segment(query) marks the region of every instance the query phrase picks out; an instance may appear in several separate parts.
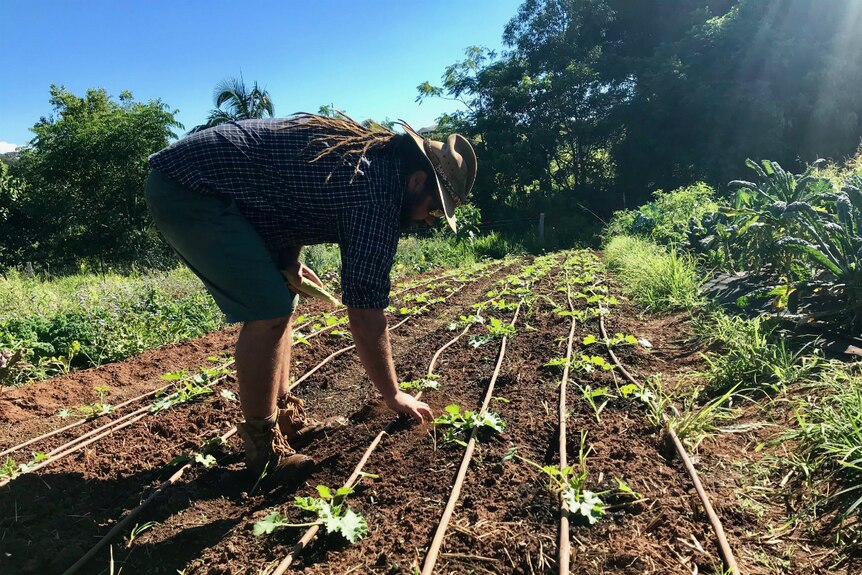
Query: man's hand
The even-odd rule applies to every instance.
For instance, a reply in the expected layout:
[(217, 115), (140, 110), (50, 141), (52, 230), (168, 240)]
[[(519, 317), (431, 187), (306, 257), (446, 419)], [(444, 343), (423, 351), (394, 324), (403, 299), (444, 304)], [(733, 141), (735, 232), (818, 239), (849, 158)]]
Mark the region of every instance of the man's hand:
[(433, 413), (429, 406), (425, 403), (416, 399), (409, 394), (399, 390), (394, 397), (387, 401), (388, 407), (397, 413), (411, 416), (420, 423), (424, 422), (426, 417), (429, 420), (433, 418)]
[[(283, 269), (286, 273), (294, 278), (296, 285), (300, 284), (302, 279), (312, 282), (322, 288), (325, 286), (315, 272), (300, 262), (298, 261), (294, 261)], [(292, 291), (297, 292), (292, 287), (288, 286)]]

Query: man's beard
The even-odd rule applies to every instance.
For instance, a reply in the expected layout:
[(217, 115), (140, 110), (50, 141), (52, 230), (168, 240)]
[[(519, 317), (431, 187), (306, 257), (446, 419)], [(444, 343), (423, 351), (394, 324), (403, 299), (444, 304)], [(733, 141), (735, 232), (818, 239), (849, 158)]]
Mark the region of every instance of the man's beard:
[(416, 208), (422, 204), (427, 196), (426, 192), (422, 192), (416, 193), (406, 190), (404, 194), (401, 207), (400, 222), (401, 231), (416, 227), (426, 227), (422, 222), (418, 222), (412, 219), (412, 215)]

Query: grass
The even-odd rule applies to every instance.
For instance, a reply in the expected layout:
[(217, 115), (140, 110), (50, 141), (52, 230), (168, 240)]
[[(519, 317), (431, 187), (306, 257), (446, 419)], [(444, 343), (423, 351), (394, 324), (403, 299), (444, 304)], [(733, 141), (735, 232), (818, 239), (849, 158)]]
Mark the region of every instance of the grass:
[(693, 322), (694, 330), (709, 341), (720, 344), (721, 349), (716, 352), (709, 352), (704, 355), (709, 368), (700, 374), (705, 378), (705, 389), (710, 395), (723, 392), (735, 386), (741, 386), (747, 389), (774, 390), (778, 391), (813, 374), (819, 367), (822, 360), (818, 354), (810, 351), (807, 346), (795, 351), (787, 345), (786, 341), (775, 334), (775, 328), (766, 318), (758, 317), (752, 319), (730, 316), (721, 311), (712, 309), (696, 317)]
[[(14, 385), (61, 375), (77, 367), (87, 367), (124, 359), (147, 349), (204, 335), (224, 326), (224, 317), (197, 277), (184, 266), (168, 272), (139, 272), (128, 275), (82, 273), (56, 278), (27, 277), (14, 269), (0, 275), (0, 385)], [(470, 265), (489, 257), (500, 257), (522, 251), (517, 245), (496, 234), (460, 240), (436, 233), (427, 238), (408, 236), (401, 239), (392, 272), (394, 278), (423, 272), (435, 267), (455, 268)], [(338, 246), (330, 244), (305, 247), (301, 258), (333, 288), (338, 288), (341, 258)]]
[(782, 439), (792, 441), (795, 465), (815, 488), (815, 504), (826, 502), (829, 509), (835, 510), (839, 519), (847, 519), (855, 515), (858, 519), (855, 523), (856, 535), (861, 536), (858, 520), (862, 518), (862, 421), (862, 363), (848, 364), (836, 361), (825, 364), (796, 409), (797, 427), (786, 434)]
[(615, 271), (626, 294), (647, 311), (669, 311), (695, 308), (704, 303), (698, 289), (702, 283), (692, 258), (673, 249), (668, 250), (650, 241), (629, 236), (618, 236), (611, 239), (605, 247), (605, 257), (608, 267)]
[(43, 281), (36, 278), (27, 278), (13, 272), (0, 279), (0, 350), (26, 350), (16, 363), (0, 370), (0, 384), (18, 384), (33, 379), (42, 379), (68, 372), (73, 367), (85, 367), (123, 359), (146, 349), (203, 335), (224, 326), (224, 318), (195, 276), (184, 268), (173, 271), (138, 274), (130, 276), (81, 274)]

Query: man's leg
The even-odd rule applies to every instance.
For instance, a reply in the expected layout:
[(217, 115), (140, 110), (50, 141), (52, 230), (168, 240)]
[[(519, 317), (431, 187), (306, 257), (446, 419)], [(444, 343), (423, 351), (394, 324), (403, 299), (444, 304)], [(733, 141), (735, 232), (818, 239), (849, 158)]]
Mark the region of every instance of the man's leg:
[(291, 317), (283, 317), (266, 320), (258, 320), (245, 322), (238, 338), (235, 356), (240, 393), (241, 408), (245, 418), (268, 418), (276, 411), (276, 398), (286, 393), (289, 370), (291, 330)]

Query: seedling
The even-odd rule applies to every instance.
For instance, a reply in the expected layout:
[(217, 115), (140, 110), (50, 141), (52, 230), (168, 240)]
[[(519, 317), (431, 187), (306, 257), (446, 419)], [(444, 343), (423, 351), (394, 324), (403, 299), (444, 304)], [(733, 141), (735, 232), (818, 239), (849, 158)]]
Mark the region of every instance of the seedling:
[(454, 321), (449, 324), (448, 328), (451, 332), (458, 329), (462, 329), (470, 325), (475, 324), (484, 324), (485, 320), (482, 316), (478, 315), (470, 315), (468, 316), (460, 315), (458, 321)]
[[(589, 404), (593, 411), (598, 422), (600, 422), (600, 413), (606, 406), (609, 400), (613, 397), (609, 392), (608, 388), (603, 388), (593, 389), (588, 385), (584, 386), (579, 386), (584, 400)], [(601, 404), (597, 404), (597, 400), (607, 397)]]
[(230, 390), (224, 389), (223, 388), (220, 392), (220, 396), (228, 400), (229, 401), (234, 402), (238, 401), (238, 400), (234, 392)]
[(93, 389), (99, 400), (76, 408), (83, 413), (86, 419), (93, 419), (113, 412), (115, 410), (113, 406), (104, 402), (105, 397), (109, 394), (110, 386), (98, 386)]
[(501, 434), (505, 427), (505, 423), (498, 414), (487, 410), (477, 413), (467, 410), (462, 412), (459, 405), (450, 405), (445, 408), (445, 414), (433, 420), (433, 424), (448, 426), (444, 434), (444, 442), (454, 442), (466, 447), (466, 442), (459, 438), (476, 428), (488, 428)]
[(439, 388), (439, 376), (434, 374), (428, 374), (424, 377), (416, 380), (406, 381), (399, 384), (399, 388), (403, 390), (409, 390), (414, 389), (418, 390), (435, 389), (435, 390)]
[(139, 536), (146, 531), (160, 524), (155, 521), (150, 521), (142, 524), (135, 524), (130, 533), (128, 542), (126, 547), (130, 547), (133, 541)]
[(288, 518), (275, 511), (269, 514), (254, 525), (253, 532), (256, 537), (271, 533), (277, 529), (285, 527), (307, 527), (317, 524), (321, 524), (325, 527), (328, 534), (338, 533), (350, 542), (354, 543), (366, 535), (368, 531), (367, 523), (363, 516), (355, 512), (345, 504), (346, 497), (353, 493), (354, 489), (350, 487), (341, 487), (333, 494), (331, 489), (324, 485), (317, 485), (318, 497), (295, 497), (295, 506), (303, 510), (317, 515), (317, 521), (298, 524), (289, 522)]
[(489, 333), (485, 335), (477, 335), (470, 337), (469, 344), (472, 348), (477, 348), (491, 341), (496, 338), (501, 338), (505, 336), (513, 336), (516, 332), (515, 327), (511, 324), (494, 317), (489, 317), (489, 323), (485, 325)]
[(582, 432), (580, 443), (577, 466), (568, 466), (561, 468), (555, 465), (543, 466), (534, 461), (519, 455), (515, 447), (510, 448), (503, 457), (504, 461), (516, 459), (528, 464), (537, 470), (545, 480), (548, 489), (559, 496), (569, 513), (575, 516), (579, 515), (588, 521), (591, 526), (596, 523), (606, 514), (606, 507), (602, 497), (608, 494), (615, 493), (637, 500), (642, 497), (621, 480), (616, 479), (618, 487), (616, 490), (608, 490), (597, 492), (586, 489), (588, 473), (587, 458), (592, 449), (586, 446), (586, 432)]
[(17, 476), (19, 472), (15, 462), (11, 457), (7, 457), (5, 461), (1, 467), (0, 465), (0, 480), (10, 480)]
[[(609, 347), (630, 346), (635, 345), (639, 343), (638, 339), (632, 335), (627, 335), (620, 333), (615, 333), (613, 337), (609, 338), (606, 343)], [(591, 334), (584, 337), (582, 341), (583, 345), (588, 346), (599, 342), (600, 340), (594, 335)]]
[[(157, 395), (158, 399), (151, 404), (151, 412), (156, 413), (179, 405), (196, 401), (202, 397), (214, 393), (209, 384), (232, 372), (226, 367), (218, 367), (216, 368), (204, 368), (190, 378), (185, 370), (173, 372), (162, 375), (162, 379), (170, 381), (180, 381), (173, 392), (162, 391)], [(222, 395), (223, 396), (227, 390), (223, 390)]]
[(151, 413), (157, 413), (178, 405), (195, 401), (206, 395), (213, 393), (213, 389), (205, 385), (199, 384), (193, 380), (183, 382), (177, 391), (163, 396), (153, 402), (150, 409)]
[(572, 368), (585, 373), (591, 373), (597, 369), (600, 369), (604, 371), (609, 371), (615, 368), (613, 364), (608, 362), (600, 356), (595, 356), (581, 355), (580, 359), (572, 359)]

